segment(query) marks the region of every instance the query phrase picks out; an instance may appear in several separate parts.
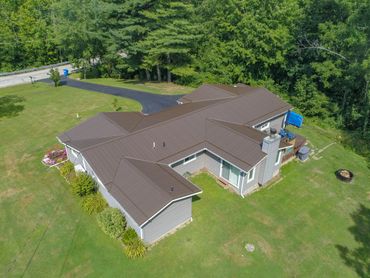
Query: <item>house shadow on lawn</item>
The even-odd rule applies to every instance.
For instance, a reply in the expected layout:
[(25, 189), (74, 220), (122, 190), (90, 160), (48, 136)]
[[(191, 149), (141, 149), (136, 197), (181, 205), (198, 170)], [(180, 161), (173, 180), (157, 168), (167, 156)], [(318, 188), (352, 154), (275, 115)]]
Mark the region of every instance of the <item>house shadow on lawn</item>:
[(353, 268), (360, 277), (370, 277), (370, 209), (361, 204), (359, 208), (353, 213), (352, 213), (351, 217), (355, 224), (348, 229), (352, 234), (357, 242), (360, 246), (351, 250), (348, 247), (340, 245), (336, 245), (341, 257), (347, 266)]
[(0, 118), (7, 117), (13, 117), (18, 116), (20, 112), (24, 111), (24, 106), (22, 103), (26, 100), (22, 97), (20, 97), (16, 95), (9, 95), (1, 97), (0, 98)]
[(193, 203), (198, 201), (202, 199), (197, 195), (196, 195), (192, 197), (192, 201)]

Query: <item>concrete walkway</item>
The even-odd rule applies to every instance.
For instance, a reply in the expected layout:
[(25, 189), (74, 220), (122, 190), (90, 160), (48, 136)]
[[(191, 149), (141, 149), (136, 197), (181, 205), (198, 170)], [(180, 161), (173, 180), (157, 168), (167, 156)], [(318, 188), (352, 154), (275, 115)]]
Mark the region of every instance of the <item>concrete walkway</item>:
[[(181, 95), (162, 95), (149, 93), (145, 92), (122, 88), (108, 86), (90, 83), (67, 78), (62, 81), (62, 84), (72, 87), (106, 94), (129, 98), (140, 102), (143, 108), (142, 112), (146, 114), (150, 114), (161, 111), (162, 109), (176, 105), (177, 105), (177, 100), (183, 96)], [(50, 80), (42, 80), (46, 82), (50, 82)]]

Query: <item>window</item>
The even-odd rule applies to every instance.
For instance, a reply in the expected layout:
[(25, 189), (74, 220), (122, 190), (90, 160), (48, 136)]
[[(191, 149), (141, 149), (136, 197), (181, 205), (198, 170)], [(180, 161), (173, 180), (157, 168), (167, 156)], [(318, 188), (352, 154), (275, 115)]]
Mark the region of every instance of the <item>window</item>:
[(275, 162), (275, 165), (278, 165), (280, 162), (281, 155), (281, 151), (278, 151)]
[(249, 182), (253, 180), (255, 175), (255, 168), (251, 169), (248, 173), (247, 178), (247, 182)]
[(184, 164), (190, 163), (190, 162), (195, 160), (196, 159), (196, 155), (192, 155), (190, 156), (185, 158), (184, 160)]
[(269, 128), (270, 126), (270, 122), (266, 122), (268, 123), (264, 123), (264, 124), (260, 126), (260, 130), (263, 131)]

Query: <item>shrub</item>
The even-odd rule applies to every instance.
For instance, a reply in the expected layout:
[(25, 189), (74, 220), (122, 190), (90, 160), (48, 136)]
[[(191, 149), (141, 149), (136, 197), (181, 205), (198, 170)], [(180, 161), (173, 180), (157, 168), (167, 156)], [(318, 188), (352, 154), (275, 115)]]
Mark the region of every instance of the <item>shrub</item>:
[(94, 192), (96, 184), (92, 177), (85, 173), (79, 173), (73, 180), (71, 184), (71, 189), (73, 194), (80, 196), (80, 197), (85, 196)]
[(52, 68), (51, 70), (50, 68), (49, 74), (52, 81), (54, 82), (54, 86), (56, 87), (60, 86), (61, 82), (61, 77), (59, 72), (58, 69), (56, 69)]
[(63, 164), (60, 168), (60, 172), (63, 177), (67, 177), (71, 175), (70, 174), (74, 172), (74, 166), (72, 162), (68, 161), (67, 162)]
[(119, 209), (113, 208), (107, 208), (100, 212), (97, 216), (97, 218), (98, 224), (103, 231), (105, 233), (111, 237), (114, 238), (119, 238), (122, 234), (124, 231), (126, 225), (126, 221)]
[(107, 203), (100, 193), (98, 191), (98, 193), (85, 196), (82, 200), (81, 205), (82, 207), (89, 215), (99, 213), (103, 211), (104, 209), (108, 207), (108, 205)]
[(127, 257), (132, 258), (132, 259), (135, 258), (143, 257), (145, 255), (146, 251), (146, 247), (142, 241), (138, 238), (133, 240), (126, 245), (124, 247), (124, 251)]
[(122, 240), (122, 241), (124, 245), (128, 245), (131, 241), (138, 239), (138, 236), (134, 229), (130, 228), (129, 228), (123, 233)]

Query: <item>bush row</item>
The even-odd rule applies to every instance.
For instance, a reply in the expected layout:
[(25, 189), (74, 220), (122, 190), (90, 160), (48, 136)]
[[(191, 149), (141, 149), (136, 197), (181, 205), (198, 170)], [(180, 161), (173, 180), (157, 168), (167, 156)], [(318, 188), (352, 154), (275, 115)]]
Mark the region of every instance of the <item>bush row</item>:
[(97, 184), (91, 176), (85, 173), (75, 173), (74, 165), (69, 161), (60, 167), (60, 174), (68, 180), (71, 186), (71, 192), (75, 195), (81, 198), (81, 206), (89, 215), (96, 214), (96, 218), (99, 226), (105, 234), (114, 239), (121, 239), (124, 246), (124, 253), (130, 258), (136, 258), (143, 257), (146, 252), (146, 247), (134, 229), (127, 227), (126, 219), (119, 209), (109, 207), (102, 195), (97, 190)]

